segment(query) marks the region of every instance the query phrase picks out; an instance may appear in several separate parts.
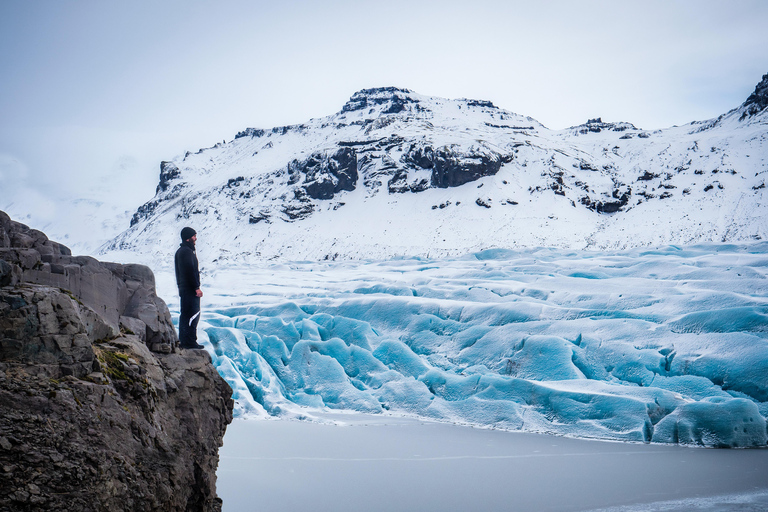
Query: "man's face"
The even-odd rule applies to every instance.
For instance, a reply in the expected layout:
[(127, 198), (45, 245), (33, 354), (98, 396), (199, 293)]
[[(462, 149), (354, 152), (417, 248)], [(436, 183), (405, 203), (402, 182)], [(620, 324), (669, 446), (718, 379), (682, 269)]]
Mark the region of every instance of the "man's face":
[(189, 240), (191, 240), (194, 246), (196, 244), (196, 240), (197, 240), (196, 234), (192, 236)]

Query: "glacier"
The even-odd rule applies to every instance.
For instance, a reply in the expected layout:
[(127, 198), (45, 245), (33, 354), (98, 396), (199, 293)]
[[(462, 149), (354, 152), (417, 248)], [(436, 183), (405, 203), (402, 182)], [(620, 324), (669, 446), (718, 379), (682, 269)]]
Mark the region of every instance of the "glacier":
[[(380, 260), (272, 263), (257, 265), (220, 265), (204, 270), (204, 309), (199, 336), (221, 374), (232, 387), (238, 418), (287, 418), (320, 421), (329, 410), (413, 417), (489, 428), (633, 442), (673, 443), (714, 447), (759, 447), (768, 444), (768, 241), (736, 244), (707, 244), (607, 252), (570, 251), (546, 248), (522, 250), (496, 249), (445, 259), (407, 258)], [(167, 272), (157, 280), (166, 297), (174, 297), (172, 278)], [(177, 319), (178, 304), (169, 303)]]

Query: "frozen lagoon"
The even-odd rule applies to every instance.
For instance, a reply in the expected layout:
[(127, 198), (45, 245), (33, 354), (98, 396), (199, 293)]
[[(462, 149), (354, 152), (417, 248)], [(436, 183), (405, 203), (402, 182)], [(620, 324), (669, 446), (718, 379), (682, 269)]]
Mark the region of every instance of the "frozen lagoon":
[[(204, 272), (205, 305), (200, 334), (218, 369), (233, 388), (237, 417), (312, 419), (328, 409), (372, 413), (392, 412), (452, 423), (589, 438), (726, 447), (761, 447), (768, 442), (768, 243), (758, 242), (596, 253), (540, 249), (524, 251), (493, 250), (447, 260), (402, 259), (385, 261), (307, 262), (254, 266), (219, 265)], [(166, 297), (174, 297), (169, 279), (165, 279)]]
[(284, 512), (303, 510), (343, 512), (350, 511), (456, 511), (481, 510), (574, 512), (599, 510), (607, 512), (768, 511), (768, 452), (764, 449), (721, 450), (652, 444), (608, 442), (474, 428), (395, 417), (356, 414), (328, 417), (344, 426), (306, 422), (275, 420), (236, 420), (229, 426), (220, 455), (217, 490), (224, 503), (223, 512), (273, 511)]

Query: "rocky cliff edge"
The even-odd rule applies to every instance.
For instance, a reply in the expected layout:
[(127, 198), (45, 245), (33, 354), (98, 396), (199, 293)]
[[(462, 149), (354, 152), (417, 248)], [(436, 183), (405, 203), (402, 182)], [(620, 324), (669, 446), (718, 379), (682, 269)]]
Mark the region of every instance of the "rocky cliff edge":
[(0, 212), (0, 511), (91, 511), (114, 510), (213, 511), (222, 508), (215, 491), (219, 448), (232, 415), (231, 389), (215, 370), (206, 351), (180, 351), (166, 303), (155, 295), (154, 276), (146, 266), (103, 263), (88, 257), (73, 257), (68, 249)]

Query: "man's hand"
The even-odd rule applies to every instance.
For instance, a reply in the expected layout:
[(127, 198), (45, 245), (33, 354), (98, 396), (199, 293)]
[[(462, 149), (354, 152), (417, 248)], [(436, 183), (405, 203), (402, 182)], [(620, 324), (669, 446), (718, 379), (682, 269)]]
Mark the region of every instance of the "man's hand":
[(195, 292), (196, 296), (199, 298), (201, 298), (203, 295), (203, 293), (201, 289), (197, 289)]

